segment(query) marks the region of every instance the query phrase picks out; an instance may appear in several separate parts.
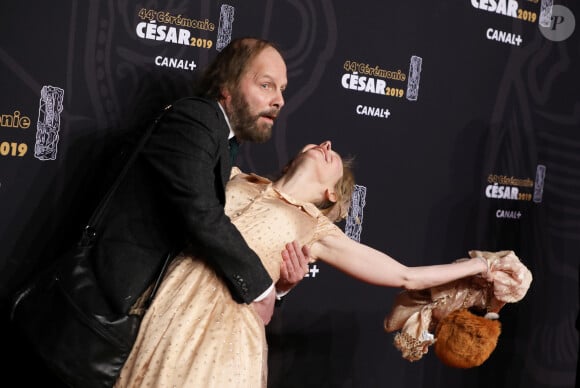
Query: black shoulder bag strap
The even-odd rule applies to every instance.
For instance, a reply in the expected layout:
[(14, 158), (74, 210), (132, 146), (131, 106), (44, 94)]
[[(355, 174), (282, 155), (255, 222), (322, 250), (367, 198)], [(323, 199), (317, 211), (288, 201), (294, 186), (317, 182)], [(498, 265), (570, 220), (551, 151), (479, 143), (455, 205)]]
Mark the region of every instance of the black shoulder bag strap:
[[(99, 204), (92, 214), (86, 226), (84, 227), (80, 243), (81, 245), (86, 246), (90, 245), (96, 240), (98, 227), (99, 227), (106, 212), (106, 210), (115, 192), (120, 185), (125, 175), (136, 159), (138, 155), (156, 127), (159, 121), (168, 110), (171, 109), (172, 105), (167, 105), (158, 117), (147, 128), (144, 134), (142, 135), (127, 161), (109, 189), (101, 200)], [(162, 280), (168, 265), (175, 253), (169, 251), (164, 261), (159, 274), (154, 282), (153, 287), (143, 307), (147, 308), (151, 303)]]

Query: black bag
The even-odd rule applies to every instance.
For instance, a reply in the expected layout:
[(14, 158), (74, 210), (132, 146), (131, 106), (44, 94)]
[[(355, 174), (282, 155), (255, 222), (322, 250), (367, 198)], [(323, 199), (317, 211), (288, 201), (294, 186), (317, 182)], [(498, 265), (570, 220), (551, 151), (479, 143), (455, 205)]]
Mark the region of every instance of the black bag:
[(31, 345), (54, 373), (70, 386), (81, 388), (113, 386), (130, 352), (137, 335), (144, 311), (152, 300), (172, 255), (170, 253), (161, 265), (159, 275), (139, 314), (121, 313), (113, 310), (101, 290), (93, 271), (91, 256), (92, 249), (97, 236), (97, 231), (109, 201), (136, 155), (145, 142), (155, 125), (154, 123), (146, 132), (111, 188), (94, 213), (79, 242), (15, 294), (12, 305), (11, 320), (15, 325), (28, 339)]
[(39, 355), (61, 380), (74, 387), (110, 387), (114, 384), (135, 340), (141, 319), (140, 315), (112, 314), (108, 309), (107, 302), (103, 300), (92, 270), (90, 260), (91, 244), (85, 245), (80, 243), (67, 252), (50, 269), (35, 279), (33, 283), (18, 293), (14, 302), (10, 318), (26, 336)]

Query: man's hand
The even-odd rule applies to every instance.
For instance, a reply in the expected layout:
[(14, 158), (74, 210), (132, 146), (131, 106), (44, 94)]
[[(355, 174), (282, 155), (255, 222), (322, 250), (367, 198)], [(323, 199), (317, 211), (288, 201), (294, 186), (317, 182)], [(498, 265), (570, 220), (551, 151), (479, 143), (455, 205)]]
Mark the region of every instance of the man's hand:
[(276, 293), (275, 289), (271, 289), (273, 290), (268, 294), (266, 298), (263, 299), (258, 302), (252, 302), (251, 305), (259, 316), (261, 317), (265, 326), (269, 323), (271, 319), (273, 314), (276, 297)]
[(308, 265), (310, 253), (306, 246), (300, 247), (297, 241), (286, 244), (286, 249), (281, 252), (283, 259), (280, 270), (280, 278), (276, 284), (276, 291), (280, 293), (286, 293), (292, 289), (295, 285), (303, 279), (310, 269)]

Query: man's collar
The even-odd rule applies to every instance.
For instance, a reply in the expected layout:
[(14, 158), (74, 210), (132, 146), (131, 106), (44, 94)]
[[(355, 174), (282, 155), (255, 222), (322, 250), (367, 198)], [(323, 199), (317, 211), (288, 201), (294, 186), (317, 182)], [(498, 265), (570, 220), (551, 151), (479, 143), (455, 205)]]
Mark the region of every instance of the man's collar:
[(224, 115), (226, 122), (230, 131), (228, 138), (229, 139), (230, 139), (235, 136), (234, 132), (233, 131), (227, 115), (224, 108), (223, 107), (219, 101), (218, 100), (218, 105), (222, 111)]

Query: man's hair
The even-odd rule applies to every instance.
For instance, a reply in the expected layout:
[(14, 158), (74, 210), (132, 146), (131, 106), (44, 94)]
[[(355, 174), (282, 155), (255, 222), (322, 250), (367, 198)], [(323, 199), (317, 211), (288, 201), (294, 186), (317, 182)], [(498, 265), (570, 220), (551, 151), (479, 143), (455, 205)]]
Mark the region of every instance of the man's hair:
[(238, 85), (241, 77), (250, 62), (267, 47), (271, 47), (275, 49), (279, 52), (278, 48), (271, 42), (262, 39), (249, 37), (234, 39), (221, 51), (217, 55), (205, 70), (198, 83), (196, 92), (200, 96), (210, 99), (218, 100), (222, 97), (222, 90), (224, 87), (233, 89)]

